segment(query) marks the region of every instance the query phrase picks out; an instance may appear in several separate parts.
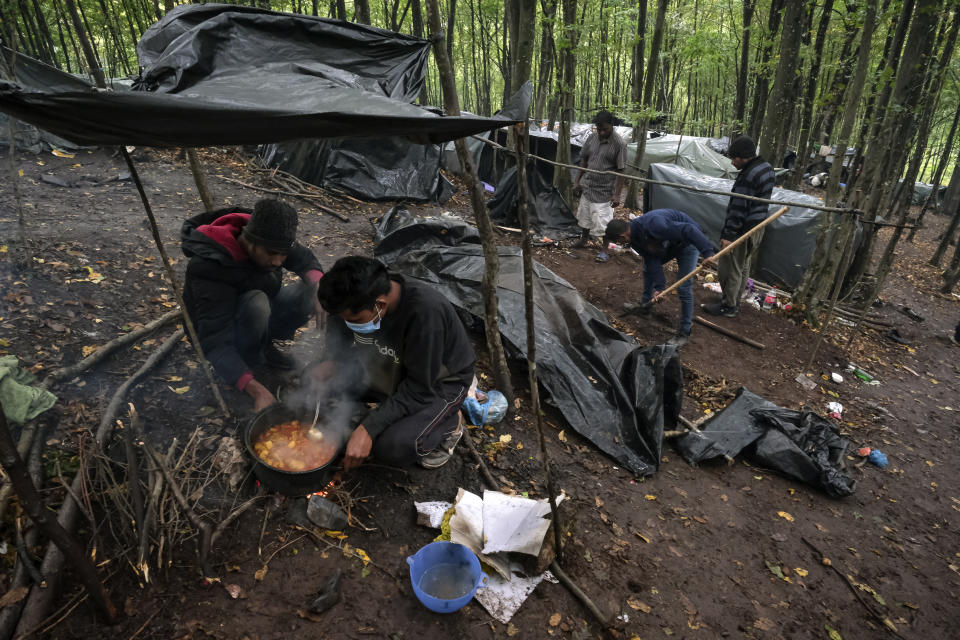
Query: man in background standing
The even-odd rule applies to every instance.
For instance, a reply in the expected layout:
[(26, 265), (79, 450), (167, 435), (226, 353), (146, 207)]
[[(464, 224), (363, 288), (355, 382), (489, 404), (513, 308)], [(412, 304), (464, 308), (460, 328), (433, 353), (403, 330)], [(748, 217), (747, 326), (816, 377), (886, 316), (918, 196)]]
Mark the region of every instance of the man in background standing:
[[(775, 174), (771, 165), (756, 153), (756, 142), (746, 136), (740, 136), (731, 143), (729, 153), (732, 165), (740, 171), (732, 188), (733, 193), (728, 204), (725, 222), (720, 234), (722, 250), (766, 219), (769, 214), (769, 204), (737, 197), (738, 194), (770, 199), (775, 181)], [(761, 244), (764, 229), (760, 229), (730, 252), (720, 257), (718, 261), (718, 274), (722, 292), (721, 301), (702, 305), (703, 310), (713, 315), (735, 317), (739, 311), (739, 302), (746, 285), (749, 261)]]
[[(591, 236), (601, 241), (607, 225), (613, 218), (615, 207), (619, 206), (623, 182), (623, 177), (582, 171), (585, 169), (622, 172), (626, 169), (626, 142), (613, 130), (615, 118), (609, 111), (600, 111), (593, 120), (597, 130), (588, 137), (581, 150), (578, 174), (574, 186), (574, 193), (580, 197), (577, 213), (577, 219), (582, 231), (581, 237), (574, 246), (581, 248), (588, 246)], [(602, 247), (597, 257), (598, 261), (605, 262), (608, 257)]]

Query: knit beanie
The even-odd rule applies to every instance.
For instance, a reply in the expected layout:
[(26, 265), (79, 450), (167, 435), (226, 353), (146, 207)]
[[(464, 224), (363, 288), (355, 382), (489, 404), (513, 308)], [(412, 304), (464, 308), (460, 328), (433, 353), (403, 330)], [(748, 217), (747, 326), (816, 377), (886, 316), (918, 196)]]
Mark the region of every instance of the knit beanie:
[(739, 136), (730, 144), (729, 151), (730, 158), (740, 158), (749, 159), (755, 157), (757, 153), (756, 143), (750, 138), (746, 136)]
[(298, 218), (296, 211), (288, 204), (275, 199), (261, 199), (256, 203), (249, 221), (243, 228), (242, 234), (251, 243), (273, 251), (286, 253), (292, 249), (296, 241)]

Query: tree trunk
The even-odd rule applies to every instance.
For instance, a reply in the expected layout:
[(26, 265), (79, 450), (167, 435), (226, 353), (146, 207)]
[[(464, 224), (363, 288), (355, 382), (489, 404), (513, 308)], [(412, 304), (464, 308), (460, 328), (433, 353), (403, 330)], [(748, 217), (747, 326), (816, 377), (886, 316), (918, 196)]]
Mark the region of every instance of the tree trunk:
[(191, 172), (198, 190), (199, 195), (207, 212), (212, 211), (216, 209), (215, 200), (209, 189), (204, 169), (197, 155), (196, 149), (190, 148), (186, 148), (186, 155)]
[[(471, 197), (471, 202), (483, 248), (485, 260), (485, 271), (482, 285), (485, 307), (485, 332), (495, 384), (504, 394), (512, 406), (513, 389), (499, 330), (497, 286), (499, 273), (499, 259), (492, 225), (483, 197), (472, 156), (468, 152), (465, 140), (461, 138), (455, 141), (458, 157)], [(441, 19), (437, 0), (425, 0), (433, 48), (444, 96), (446, 115), (458, 116), (460, 112), (453, 67), (444, 45)]]
[(81, 44), (88, 66), (97, 86), (101, 88), (106, 88), (105, 78), (100, 63), (88, 38), (87, 33), (84, 29), (74, 0), (65, 0), (66, 6), (72, 22), (74, 29)]
[(369, 25), (371, 23), (370, 16), (369, 0), (354, 0), (354, 21), (360, 23)]
[(806, 91), (804, 95), (802, 104), (803, 112), (801, 116), (799, 140), (797, 147), (797, 158), (790, 183), (791, 188), (796, 188), (799, 184), (809, 160), (811, 148), (810, 139), (812, 115), (817, 85), (820, 78), (820, 71), (827, 30), (832, 14), (833, 0), (825, 0), (814, 44), (813, 61), (807, 81)]
[[(647, 0), (637, 0), (638, 6), (638, 12), (635, 43), (632, 54), (633, 76), (631, 86), (631, 110), (642, 111), (643, 98), (645, 58), (647, 4)], [(649, 120), (638, 115), (634, 127), (633, 141), (637, 144), (637, 150), (634, 155), (632, 168), (628, 168), (628, 173), (639, 172), (639, 162), (642, 158), (641, 145), (645, 147)], [(627, 208), (634, 209), (641, 209), (642, 205), (639, 197), (640, 189), (639, 181), (630, 179), (624, 203)]]
[(749, 73), (749, 65), (751, 30), (751, 23), (757, 0), (742, 0), (742, 18), (743, 22), (740, 52), (740, 62), (737, 76), (736, 93), (733, 122), (730, 132), (731, 139), (742, 131), (745, 125), (745, 115), (747, 96), (747, 81)]
[(939, 160), (932, 181), (932, 188), (931, 193), (925, 201), (916, 222), (916, 226), (911, 230), (908, 236), (908, 241), (912, 242), (917, 232), (918, 228), (922, 225), (926, 212), (932, 206), (937, 209), (939, 202), (939, 192), (942, 178), (952, 150), (953, 143), (960, 120), (960, 109), (955, 110), (952, 122), (943, 150), (939, 154)]
[[(557, 154), (556, 155), (557, 162), (563, 164), (571, 164), (570, 126), (574, 116), (574, 90), (576, 62), (573, 50), (578, 41), (579, 31), (576, 24), (577, 0), (562, 0), (562, 5), (564, 28), (564, 37), (561, 41), (559, 48), (561, 52), (562, 67), (558, 77), (560, 111)], [(554, 184), (569, 207), (574, 210), (576, 204), (573, 198), (571, 172), (567, 167), (555, 166)]]
[[(422, 15), (421, 0), (412, 0), (412, 19), (414, 35), (419, 38), (424, 38), (424, 25)], [(425, 80), (421, 85), (418, 100), (419, 104), (423, 106), (429, 104)]]
[[(955, 49), (960, 23), (960, 10), (954, 14), (936, 66), (927, 65), (929, 78), (922, 92), (926, 96), (918, 122), (918, 127), (913, 157), (901, 184), (901, 193), (898, 202), (893, 203), (892, 209), (899, 205), (899, 210), (896, 220), (898, 225), (904, 225), (908, 217), (913, 189), (926, 148), (934, 112), (948, 66)], [(878, 293), (893, 264), (895, 249), (904, 231), (903, 226), (897, 226), (893, 230), (876, 271), (874, 294)]]
[(769, 90), (769, 76), (768, 65), (773, 50), (773, 46), (780, 28), (781, 14), (785, 0), (771, 0), (770, 13), (768, 17), (768, 26), (757, 74), (753, 102), (748, 130), (748, 135), (755, 140), (759, 139), (762, 129), (763, 121)]
[[(900, 174), (905, 161), (904, 151), (915, 133), (917, 120), (916, 105), (920, 104), (920, 97), (927, 68), (934, 60), (932, 53), (939, 14), (937, 0), (918, 0), (889, 104), (885, 111), (884, 120), (870, 146), (872, 153), (867, 157), (860, 180), (864, 189), (855, 191), (851, 205), (867, 212), (868, 221), (876, 220), (882, 198)], [(867, 230), (854, 258), (848, 278), (848, 291), (869, 268), (873, 253), (873, 243), (876, 236), (875, 230)]]
[[(825, 214), (821, 215), (817, 241), (811, 262), (794, 294), (794, 304), (805, 309), (808, 321), (816, 327), (819, 323), (818, 311), (821, 302), (825, 299), (834, 283), (844, 278), (845, 274), (839, 272), (843, 265), (849, 266), (842, 253), (850, 234), (855, 233), (854, 218), (851, 214)], [(837, 143), (838, 149), (845, 149), (851, 135), (868, 69), (876, 14), (876, 0), (868, 0), (864, 24), (862, 28), (856, 71), (847, 89), (840, 134)], [(826, 206), (836, 206), (840, 193), (842, 156), (836, 156), (831, 171), (826, 197)]]
[[(928, 264), (939, 267), (941, 262), (949, 247), (960, 221), (960, 169), (955, 168), (952, 175), (944, 200), (943, 211), (951, 218), (934, 254)], [(957, 161), (960, 162), (960, 156)]]
[(446, 41), (446, 49), (448, 57), (451, 61), (452, 65), (453, 57), (454, 36), (456, 11), (456, 0), (448, 0), (449, 4), (449, 12), (447, 18), (447, 23), (445, 35)]
[(779, 60), (774, 83), (768, 103), (763, 128), (763, 135), (759, 138), (760, 155), (775, 166), (781, 166), (788, 138), (792, 129), (792, 118), (796, 97), (797, 73), (804, 12), (807, 4), (806, 0), (793, 0), (787, 3), (783, 21)]
[(537, 94), (533, 117), (538, 121), (544, 119), (546, 103), (549, 93), (550, 81), (553, 73), (555, 57), (555, 49), (553, 33), (553, 23), (556, 16), (558, 0), (541, 0), (541, 7), (540, 62), (537, 87)]
[[(510, 74), (512, 91), (516, 91), (530, 80), (535, 37), (536, 17), (536, 0), (511, 0), (510, 4), (517, 28), (511, 28), (510, 33), (514, 39), (510, 42), (511, 60), (512, 64)], [(505, 102), (509, 96), (505, 96)]]

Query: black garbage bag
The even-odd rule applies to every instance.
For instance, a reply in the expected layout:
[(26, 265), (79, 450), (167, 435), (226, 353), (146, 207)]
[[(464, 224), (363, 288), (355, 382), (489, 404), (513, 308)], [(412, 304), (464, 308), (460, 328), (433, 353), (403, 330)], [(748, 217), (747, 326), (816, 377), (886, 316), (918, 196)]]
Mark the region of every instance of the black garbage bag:
[(798, 411), (780, 408), (752, 410), (751, 415), (759, 425), (765, 429), (765, 433), (757, 442), (753, 460), (762, 466), (775, 469), (789, 476), (817, 487), (832, 497), (845, 497), (854, 493), (855, 481), (843, 471), (843, 460), (850, 443), (840, 435), (835, 425), (827, 419), (808, 410)]
[[(611, 327), (603, 313), (582, 298), (575, 288), (539, 263), (534, 264), (535, 321), (537, 328), (537, 368), (546, 403), (557, 408), (567, 424), (631, 472), (641, 476), (655, 473), (659, 465), (664, 424), (675, 425), (682, 403), (682, 371), (675, 348), (664, 345), (642, 348), (635, 340)], [(404, 209), (394, 208), (378, 222), (375, 255), (393, 270), (436, 289), (455, 306), (469, 328), (481, 331), (484, 313), (481, 285), (485, 260), (474, 228), (452, 217), (417, 219)], [(499, 247), (500, 272), (498, 286), (500, 330), (509, 359), (526, 361), (526, 332), (521, 251), (516, 247)]]
[(784, 409), (742, 387), (734, 400), (703, 427), (701, 431), (688, 433), (674, 442), (679, 453), (691, 464), (720, 457), (734, 457), (744, 450), (751, 462), (819, 488), (832, 497), (844, 497), (853, 494), (855, 483), (843, 470), (843, 461), (849, 442), (840, 436), (834, 424), (813, 412)]
[[(544, 179), (540, 172), (532, 170), (532, 162), (527, 173), (528, 191), (530, 199), (530, 224), (536, 233), (555, 239), (560, 239), (579, 236), (580, 232), (576, 218), (556, 188)], [(486, 203), (492, 220), (506, 226), (516, 227), (520, 226), (516, 207), (518, 188), (516, 165), (506, 170), (497, 186), (494, 197)]]

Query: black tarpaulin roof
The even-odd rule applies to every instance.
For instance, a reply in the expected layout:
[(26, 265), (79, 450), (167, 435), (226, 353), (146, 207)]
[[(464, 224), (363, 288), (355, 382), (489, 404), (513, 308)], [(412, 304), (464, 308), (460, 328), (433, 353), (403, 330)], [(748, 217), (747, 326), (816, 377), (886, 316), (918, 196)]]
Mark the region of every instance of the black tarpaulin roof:
[(180, 5), (145, 33), (137, 49), (144, 68), (133, 92), (98, 91), (75, 77), (21, 55), (17, 57), (17, 82), (0, 81), (0, 110), (78, 144), (136, 144), (154, 146), (199, 146), (266, 143), (305, 138), (405, 136), (422, 143), (445, 141), (493, 129), (523, 118), (529, 101), (530, 88), (524, 87), (500, 116), (492, 118), (442, 116), (409, 103), (421, 86), (430, 46), (427, 41), (367, 26), (327, 19), (225, 5)]

